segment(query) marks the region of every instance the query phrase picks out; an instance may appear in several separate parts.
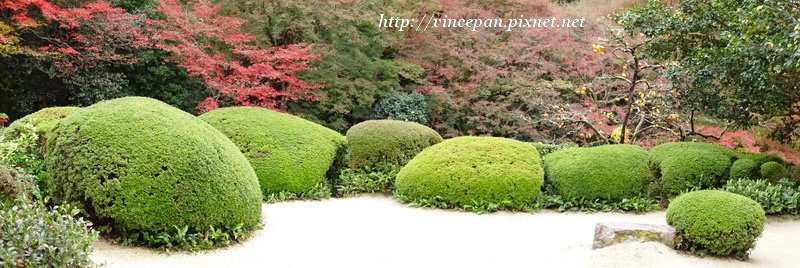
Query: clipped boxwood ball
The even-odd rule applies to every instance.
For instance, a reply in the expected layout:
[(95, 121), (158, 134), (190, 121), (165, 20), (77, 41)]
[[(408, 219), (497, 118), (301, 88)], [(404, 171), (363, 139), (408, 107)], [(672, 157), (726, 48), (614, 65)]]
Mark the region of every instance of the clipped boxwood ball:
[(210, 125), (185, 112), (154, 99), (139, 97), (128, 97), (96, 103), (68, 116), (57, 125), (48, 141), (46, 163), (50, 176), (50, 189), (56, 202), (64, 201), (80, 206), (96, 225), (106, 226), (116, 233), (163, 232), (185, 227), (201, 233), (211, 226), (232, 228), (240, 224), (245, 231), (257, 227), (261, 221), (261, 197), (256, 176), (246, 159), (230, 140)]
[(729, 176), (728, 172), (732, 163), (733, 151), (720, 145), (705, 143), (681, 142), (663, 143), (650, 151), (652, 168), (656, 170), (658, 184), (657, 191), (666, 196), (675, 196), (686, 190), (696, 187), (704, 189), (721, 186)]
[(347, 131), (346, 135), (349, 148), (348, 163), (351, 168), (373, 167), (380, 168), (390, 168), (396, 166), (403, 166), (418, 153), (428, 147), (442, 141), (442, 137), (434, 130), (418, 123), (394, 120), (369, 120), (355, 125)]
[(618, 200), (639, 196), (645, 192), (646, 186), (652, 179), (653, 175), (649, 167), (649, 154), (639, 146), (631, 145), (605, 145), (588, 148), (569, 148), (551, 153), (544, 158), (544, 167), (548, 180), (560, 195), (568, 197), (593, 199)]
[(246, 156), (257, 174), (263, 194), (267, 196), (281, 192), (288, 192), (300, 194), (310, 191), (326, 181), (326, 174), (337, 160), (344, 157), (346, 146), (346, 139), (337, 132), (301, 118), (259, 107), (231, 107), (213, 110), (199, 117), (218, 129), (232, 140)]
[(701, 254), (709, 253), (715, 255), (746, 258), (749, 250), (755, 246), (755, 241), (762, 233), (766, 219), (765, 212), (757, 202), (744, 196), (717, 190), (702, 190), (688, 193), (681, 195), (672, 201), (667, 210), (667, 222), (676, 229), (680, 240), (679, 249)]
[(425, 149), (405, 165), (397, 175), (395, 184), (397, 195), (405, 200), (437, 200), (458, 208), (477, 203), (505, 204), (515, 206), (533, 203), (539, 193), (544, 177), (539, 155), (533, 146), (519, 141), (504, 138), (488, 137), (457, 137), (445, 141)]
[(760, 170), (760, 174), (762, 179), (768, 180), (773, 182), (788, 177), (787, 168), (782, 164), (774, 161), (770, 161), (765, 163), (761, 165)]
[(758, 166), (756, 162), (750, 159), (743, 158), (745, 159), (739, 159), (734, 161), (730, 169), (730, 173), (729, 178), (732, 179), (743, 179), (741, 178), (750, 179), (756, 179), (761, 176), (759, 173), (757, 177), (754, 173), (757, 169)]
[(5, 131), (1, 140), (10, 140), (17, 137), (23, 129), (22, 130), (23, 125), (30, 123), (35, 129), (38, 136), (43, 137), (52, 131), (55, 126), (60, 120), (73, 113), (82, 109), (78, 107), (48, 107), (50, 108), (45, 108), (21, 118), (11, 123)]

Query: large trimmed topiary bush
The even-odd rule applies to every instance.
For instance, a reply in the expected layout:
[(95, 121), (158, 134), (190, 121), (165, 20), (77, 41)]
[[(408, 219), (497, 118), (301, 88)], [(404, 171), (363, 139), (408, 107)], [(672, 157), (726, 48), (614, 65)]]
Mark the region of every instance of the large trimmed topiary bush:
[(403, 166), (423, 149), (442, 141), (442, 137), (434, 130), (418, 123), (394, 120), (369, 120), (355, 125), (348, 130), (346, 134), (349, 148), (348, 159), (348, 165), (352, 168), (361, 168), (368, 167), (390, 169), (396, 166)]
[(651, 167), (655, 173), (656, 179), (651, 190), (663, 199), (675, 196), (684, 191), (695, 188), (705, 189), (722, 186), (729, 176), (729, 169), (732, 165), (733, 151), (722, 146), (706, 143), (681, 142), (663, 143), (650, 151), (651, 159)]
[(329, 190), (325, 188), (326, 178), (333, 179), (345, 155), (346, 149), (346, 138), (337, 132), (301, 118), (263, 108), (253, 107), (230, 107), (218, 109), (204, 114), (199, 117), (218, 129), (233, 141), (249, 160), (258, 177), (263, 195), (269, 200), (276, 195), (295, 195), (299, 198), (318, 198), (330, 194)]
[(685, 250), (701, 255), (708, 254), (734, 257), (742, 259), (747, 258), (749, 252), (755, 245), (755, 241), (762, 233), (766, 219), (765, 212), (759, 204), (751, 199), (740, 195), (718, 190), (704, 190), (683, 194), (672, 201), (667, 210), (667, 223), (676, 228), (679, 238), (678, 249)]
[(442, 207), (456, 207), (479, 211), (492, 211), (502, 209), (523, 209), (534, 202), (540, 191), (544, 176), (538, 152), (530, 144), (505, 138), (485, 137), (458, 137), (443, 141), (422, 151), (400, 170), (395, 181), (396, 194), (400, 200), (414, 204)]
[(615, 201), (641, 196), (645, 191), (647, 184), (652, 181), (653, 175), (649, 168), (649, 154), (639, 146), (631, 145), (605, 145), (588, 148), (569, 148), (551, 153), (544, 158), (544, 168), (546, 172), (548, 181), (559, 195), (569, 198), (601, 199)]
[[(52, 196), (56, 202), (65, 201), (81, 208), (100, 230), (135, 239), (153, 239), (164, 233), (184, 233), (180, 238), (187, 238), (194, 234), (213, 236), (225, 243), (259, 226), (261, 221), (261, 196), (256, 175), (246, 159), (230, 140), (210, 125), (185, 112), (154, 99), (138, 97), (127, 97), (97, 103), (65, 118), (57, 125), (48, 141), (46, 163), (51, 175), (49, 182)], [(158, 241), (142, 241), (158, 247)]]
[(32, 123), (43, 144), (43, 136), (52, 131), (56, 124), (65, 117), (81, 109), (78, 107), (48, 107), (50, 108), (45, 108), (21, 118), (11, 123), (5, 130), (2, 137), (2, 140), (9, 140), (14, 139), (18, 136), (20, 131), (24, 131), (23, 125)]

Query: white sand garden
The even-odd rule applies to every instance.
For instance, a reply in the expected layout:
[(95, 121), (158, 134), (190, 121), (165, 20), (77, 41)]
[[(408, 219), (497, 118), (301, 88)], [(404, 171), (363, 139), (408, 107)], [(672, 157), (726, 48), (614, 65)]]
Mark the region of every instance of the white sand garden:
[(115, 245), (103, 240), (96, 243), (92, 259), (109, 267), (325, 267), (641, 267), (645, 265), (652, 267), (795, 267), (800, 261), (800, 254), (796, 254), (796, 242), (800, 240), (800, 221), (769, 218), (762, 236), (747, 261), (709, 257), (702, 258), (678, 252), (658, 243), (627, 243), (596, 250), (591, 249), (594, 229), (596, 222), (625, 222), (665, 224), (665, 212), (654, 212), (640, 215), (616, 213), (559, 213), (544, 209), (534, 214), (501, 212), (482, 215), (458, 211), (411, 208), (389, 197), (377, 196), (364, 196), (354, 198), (276, 203), (263, 205), (265, 227), (244, 243), (216, 250), (197, 253), (178, 252), (169, 254), (145, 248)]

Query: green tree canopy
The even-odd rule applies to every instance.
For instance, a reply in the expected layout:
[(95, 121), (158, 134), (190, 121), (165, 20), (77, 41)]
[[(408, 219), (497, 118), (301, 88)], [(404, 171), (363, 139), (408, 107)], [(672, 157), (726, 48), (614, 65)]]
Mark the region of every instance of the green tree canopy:
[(654, 39), (646, 48), (647, 53), (669, 65), (669, 74), (686, 105), (691, 109), (732, 121), (743, 126), (754, 124), (759, 116), (781, 116), (797, 114), (796, 106), (800, 100), (800, 82), (797, 78), (800, 73), (800, 2), (793, 0), (685, 0), (671, 6), (654, 0), (645, 5), (616, 16), (617, 20), (630, 35), (642, 35)]

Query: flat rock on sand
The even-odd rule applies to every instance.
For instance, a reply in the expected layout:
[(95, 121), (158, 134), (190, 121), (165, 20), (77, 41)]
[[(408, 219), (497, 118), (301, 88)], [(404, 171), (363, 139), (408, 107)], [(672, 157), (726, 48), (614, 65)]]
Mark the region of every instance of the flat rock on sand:
[(289, 202), (264, 205), (265, 227), (244, 243), (221, 249), (199, 253), (178, 253), (166, 254), (142, 248), (125, 247), (101, 241), (96, 244), (92, 258), (99, 263), (112, 267), (180, 268), (185, 267), (447, 267), (640, 267), (644, 265), (651, 267), (795, 267), (800, 261), (800, 254), (795, 253), (795, 242), (800, 240), (800, 221), (778, 221), (771, 218), (749, 262), (712, 258), (699, 258), (674, 251), (658, 243), (628, 243), (595, 250), (591, 249), (595, 224), (599, 222), (626, 222), (656, 224), (665, 224), (664, 212), (649, 213), (641, 215), (614, 213), (561, 213), (542, 211), (533, 214), (504, 212), (481, 215), (471, 213), (406, 207), (389, 197), (377, 196), (363, 196), (354, 198), (301, 202)]

